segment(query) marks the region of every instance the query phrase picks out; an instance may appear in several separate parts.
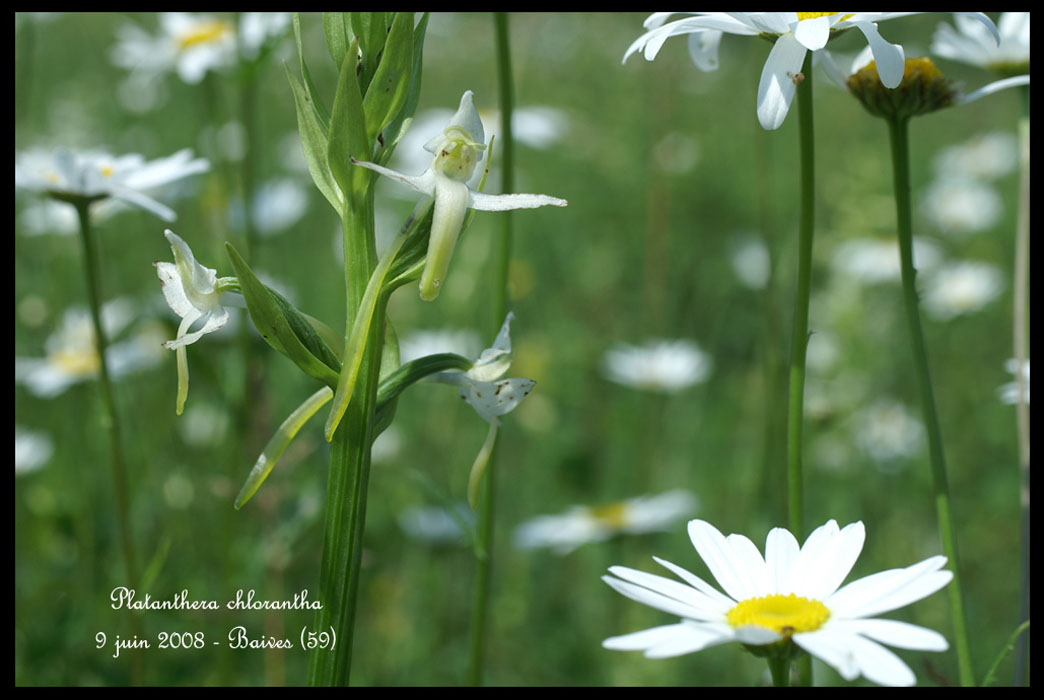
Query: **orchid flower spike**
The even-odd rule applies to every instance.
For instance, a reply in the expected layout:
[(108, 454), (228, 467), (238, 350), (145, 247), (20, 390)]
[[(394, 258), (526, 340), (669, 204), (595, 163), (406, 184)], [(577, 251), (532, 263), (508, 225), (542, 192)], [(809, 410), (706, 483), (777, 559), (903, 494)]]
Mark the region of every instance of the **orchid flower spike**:
[(354, 164), (370, 169), (421, 193), (434, 197), (433, 219), (426, 261), (420, 283), (420, 296), (426, 301), (433, 301), (438, 295), (447, 273), (450, 260), (468, 208), (490, 211), (536, 208), (548, 205), (567, 206), (567, 200), (540, 194), (518, 194), (490, 195), (475, 191), (468, 185), (486, 149), (483, 126), (473, 103), (473, 93), (469, 90), (462, 96), (458, 110), (441, 133), (427, 142), (423, 148), (434, 155), (430, 166), (421, 176), (409, 176), (371, 162), (352, 160)]

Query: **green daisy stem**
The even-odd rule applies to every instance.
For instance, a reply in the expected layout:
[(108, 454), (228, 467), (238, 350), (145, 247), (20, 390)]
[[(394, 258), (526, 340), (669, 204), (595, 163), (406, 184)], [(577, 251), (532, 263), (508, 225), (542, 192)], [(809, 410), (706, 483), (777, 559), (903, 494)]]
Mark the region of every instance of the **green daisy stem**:
[[(89, 307), (95, 336), (100, 369), (99, 381), (105, 406), (111, 453), (114, 491), (121, 546), (128, 588), (137, 587), (137, 567), (130, 527), (129, 504), (127, 472), (122, 446), (121, 428), (107, 356), (108, 340), (102, 324), (99, 262), (97, 246), (89, 215), (89, 208), (92, 200), (82, 199), (73, 203), (77, 211), (84, 248), (84, 264), (87, 282)], [(135, 663), (132, 668), (134, 683), (141, 685), (141, 663)], [(136, 635), (140, 630), (140, 619), (136, 616), (131, 617), (132, 630)]]
[[(374, 311), (352, 399), (332, 439), (328, 485), (327, 506), (320, 575), (320, 597), (323, 607), (317, 614), (313, 631), (317, 634), (334, 632), (335, 644), (333, 649), (317, 647), (312, 650), (309, 666), (308, 683), (314, 686), (348, 685), (350, 672), (358, 594), (372, 443), (374, 436), (375, 408), (386, 313), (387, 296), (381, 294)], [(368, 187), (366, 192), (351, 197), (343, 217), (346, 265), (347, 329), (352, 327), (354, 315), (363, 298), (369, 277), (376, 265), (374, 226), (373, 187)]]
[(954, 576), (948, 588), (958, 662), (960, 682), (962, 686), (975, 686), (974, 676), (964, 610), (957, 542), (951, 508), (941, 433), (930, 376), (925, 342), (921, 325), (913, 253), (912, 215), (910, 190), (908, 118), (888, 119), (891, 146), (903, 293), (922, 408), (923, 418), (929, 442), (929, 453), (939, 530), (944, 553), (947, 557)]
[[(480, 686), (483, 680), (488, 612), (492, 572), (492, 551), (495, 517), (496, 466), (498, 459), (498, 433), (486, 470), (479, 507), (475, 551), (476, 567), (471, 629), (469, 685)], [(513, 76), (511, 67), (509, 22), (507, 13), (496, 11), (493, 15), (496, 48), (501, 121), (502, 192), (514, 192), (514, 145), (511, 125), (514, 100)], [(491, 328), (496, 333), (507, 314), (507, 287), (512, 238), (512, 219), (510, 210), (500, 214), (501, 229), (495, 235), (494, 245), (493, 316)]]
[[(1020, 485), (1020, 583), (1018, 603), (1019, 624), (1029, 620), (1029, 597), (1030, 479), (1030, 434), (1028, 394), (1023, 368), (1028, 360), (1029, 230), (1029, 180), (1030, 96), (1029, 85), (1020, 89), (1022, 111), (1018, 126), (1019, 156), (1019, 190), (1014, 277), (1014, 303), (1013, 334), (1015, 363), (1016, 407)], [(1017, 640), (1015, 654), (1014, 686), (1026, 685), (1028, 658), (1028, 633), (1021, 633)]]
[[(788, 516), (789, 528), (799, 540), (803, 538), (803, 477), (802, 448), (804, 388), (805, 383), (814, 224), (814, 140), (812, 75), (811, 52), (808, 52), (801, 71), (807, 77), (796, 86), (799, 117), (800, 163), (800, 205), (798, 274), (790, 357), (787, 424), (787, 470)], [(798, 662), (800, 684), (804, 686), (812, 683), (810, 660), (806, 657)]]
[(789, 679), (791, 662), (790, 659), (771, 657), (767, 659), (774, 687), (789, 687)]

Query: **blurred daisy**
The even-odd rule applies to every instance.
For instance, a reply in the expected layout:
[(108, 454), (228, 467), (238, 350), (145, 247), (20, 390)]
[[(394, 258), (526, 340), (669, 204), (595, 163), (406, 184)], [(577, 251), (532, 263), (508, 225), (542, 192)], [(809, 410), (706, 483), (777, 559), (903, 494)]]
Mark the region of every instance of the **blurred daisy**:
[(420, 281), (420, 295), (426, 301), (434, 301), (444, 283), (453, 251), (468, 209), (496, 211), (567, 205), (566, 200), (539, 194), (514, 194), (490, 195), (474, 190), (468, 183), (482, 169), (477, 167), (483, 160), (486, 147), (483, 125), (473, 104), (473, 93), (469, 90), (463, 94), (458, 109), (441, 133), (427, 142), (422, 148), (433, 155), (428, 168), (419, 176), (409, 176), (374, 163), (352, 160), (353, 164), (370, 169), (394, 181), (434, 198), (434, 210), (426, 262)]
[[(217, 278), (215, 269), (207, 268), (196, 261), (190, 248), (181, 238), (168, 229), (164, 232), (174, 254), (175, 263), (154, 262), (167, 304), (182, 320), (175, 339), (164, 342), (162, 346), (176, 351), (179, 381), (175, 412), (180, 415), (183, 411), (188, 389), (188, 374), (186, 346), (194, 343), (204, 335), (220, 330), (228, 321), (229, 315), (225, 305), (229, 303), (229, 293), (234, 278)], [(199, 320), (204, 324), (197, 331), (188, 331)]]
[(1028, 73), (1030, 56), (1030, 12), (1006, 12), (1001, 14), (997, 27), (999, 34), (999, 40), (981, 24), (962, 14), (955, 14), (954, 19), (957, 28), (943, 22), (938, 26), (932, 42), (931, 51), (939, 56), (1006, 74)]
[(641, 346), (619, 344), (605, 353), (603, 365), (604, 374), (610, 381), (639, 389), (672, 393), (680, 391), (703, 381), (709, 376), (712, 365), (711, 358), (694, 342), (686, 340), (652, 340)]
[(792, 658), (794, 646), (817, 657), (850, 681), (862, 675), (874, 683), (893, 686), (911, 686), (917, 680), (907, 664), (881, 644), (923, 651), (944, 651), (949, 647), (944, 637), (935, 631), (903, 622), (872, 617), (907, 605), (930, 595), (949, 583), (953, 572), (941, 570), (947, 559), (938, 555), (908, 567), (883, 571), (841, 586), (861, 552), (866, 536), (861, 521), (840, 529), (834, 519), (814, 530), (802, 547), (788, 530), (775, 527), (767, 536), (764, 558), (750, 539), (736, 533), (726, 537), (704, 520), (689, 521), (689, 538), (725, 594), (683, 568), (655, 557), (656, 561), (682, 579), (685, 583), (621, 566), (611, 567), (603, 580), (620, 593), (636, 601), (683, 618), (680, 622), (606, 639), (603, 647), (618, 650), (642, 650), (648, 658), (670, 658), (731, 641), (764, 648), (764, 652), (777, 658)]
[(945, 176), (934, 181), (928, 188), (923, 198), (921, 208), (922, 214), (942, 232), (960, 236), (989, 229), (996, 224), (1002, 213), (1002, 199), (992, 187), (984, 183), (967, 178)]
[[(703, 71), (717, 70), (718, 64), (718, 47), (723, 33), (774, 38), (774, 45), (764, 65), (758, 89), (757, 112), (760, 123), (766, 129), (776, 129), (783, 123), (793, 98), (807, 51), (817, 52), (825, 48), (829, 39), (854, 26), (865, 36), (877, 66), (881, 82), (890, 89), (898, 86), (903, 76), (905, 54), (902, 47), (885, 41), (878, 32), (876, 22), (917, 13), (768, 12), (754, 13), (684, 13), (698, 16), (667, 22), (668, 18), (677, 13), (662, 12), (649, 15), (644, 24), (649, 31), (631, 44), (624, 56), (624, 62), (635, 52), (643, 52), (647, 60), (653, 61), (666, 39), (672, 36), (688, 35), (689, 53), (694, 63)], [(990, 31), (997, 32), (991, 20), (981, 13), (966, 13), (987, 26)]]
[(439, 506), (411, 507), (400, 512), (397, 518), (399, 526), (406, 535), (413, 539), (434, 544), (451, 544), (465, 541), (469, 530), (474, 527), (475, 513), (463, 503), (453, 503), (451, 512), (447, 508)]
[(50, 437), (43, 432), (29, 430), (15, 425), (15, 463), (14, 467), (16, 476), (27, 474), (38, 470), (43, 467), (52, 456), (54, 449), (54, 444)]
[(235, 26), (229, 20), (209, 15), (196, 15), (180, 12), (160, 13), (158, 34), (154, 35), (135, 24), (124, 24), (117, 30), (117, 41), (111, 52), (111, 60), (116, 66), (133, 71), (133, 76), (137, 81), (145, 82), (174, 70), (185, 83), (198, 84), (208, 71), (234, 65), (236, 54)]
[[(871, 238), (858, 238), (846, 241), (840, 244), (835, 251), (832, 262), (835, 273), (844, 279), (850, 279), (869, 284), (884, 282), (898, 282), (901, 278), (900, 259), (897, 239), (884, 240)], [(913, 243), (915, 259), (919, 270), (925, 270), (938, 264), (942, 257), (941, 252), (936, 244), (925, 238), (915, 238)]]
[(308, 204), (308, 191), (298, 180), (291, 178), (277, 178), (264, 183), (260, 186), (255, 194), (252, 207), (252, 213), (254, 225), (258, 232), (266, 237), (288, 230), (300, 220), (307, 210)]
[(759, 239), (752, 237), (745, 237), (733, 246), (732, 250), (731, 261), (734, 272), (741, 283), (752, 289), (763, 289), (768, 281), (770, 273), (770, 256), (767, 246)]
[(1013, 172), (1017, 164), (1017, 142), (1014, 135), (1002, 132), (991, 132), (978, 135), (963, 143), (948, 147), (939, 153), (934, 162), (935, 170), (940, 177), (958, 177), (993, 180)]
[[(77, 307), (65, 311), (60, 325), (45, 343), (46, 358), (15, 357), (15, 381), (24, 384), (31, 393), (42, 398), (52, 398), (61, 394), (72, 385), (95, 377), (100, 371), (101, 364), (90, 314), (86, 309)], [(153, 331), (147, 327), (134, 336), (124, 341), (110, 344), (107, 349), (107, 364), (111, 378), (117, 380), (131, 373), (157, 364), (161, 357), (158, 341)], [(103, 305), (101, 311), (102, 326), (107, 337), (115, 337), (136, 317), (135, 305), (127, 299), (116, 299)]]
[(922, 425), (901, 402), (889, 399), (881, 399), (855, 416), (857, 445), (876, 461), (885, 463), (912, 456), (920, 450), (924, 443), (924, 431)]
[(514, 538), (516, 546), (522, 549), (551, 548), (558, 554), (565, 555), (585, 543), (605, 541), (618, 534), (640, 534), (667, 530), (677, 522), (694, 514), (698, 505), (696, 495), (684, 490), (675, 490), (654, 496), (644, 496), (623, 501), (594, 507), (576, 506), (561, 514), (536, 517), (520, 525), (515, 531)]
[(209, 170), (209, 162), (205, 159), (193, 158), (191, 149), (184, 149), (168, 157), (149, 161), (139, 154), (130, 154), (116, 157), (100, 151), (87, 151), (79, 152), (63, 149), (48, 151), (38, 149), (16, 154), (15, 163), (15, 187), (48, 195), (61, 200), (104, 199), (110, 197), (144, 209), (167, 221), (173, 221), (176, 217), (174, 211), (149, 196), (152, 191), (180, 179)]
[[(1018, 387), (1015, 381), (1005, 384), (998, 388), (998, 396), (1003, 403), (1013, 405), (1018, 402)], [(1023, 365), (1022, 378), (1025, 390), (1025, 403), (1030, 403), (1030, 361), (1027, 359)], [(1010, 359), (1005, 362), (1005, 367), (1008, 372), (1014, 375), (1017, 371), (1017, 363), (1015, 359)]]
[(462, 329), (442, 329), (438, 330), (418, 330), (412, 331), (400, 338), (400, 361), (403, 363), (433, 354), (448, 353), (458, 354), (464, 357), (473, 357), (478, 355), (481, 347), (478, 333), (474, 330)]
[(932, 274), (927, 276), (925, 287), (922, 298), (924, 308), (927, 313), (938, 320), (948, 320), (959, 315), (976, 312), (1001, 294), (1003, 276), (996, 266), (980, 262), (963, 262), (935, 270)]

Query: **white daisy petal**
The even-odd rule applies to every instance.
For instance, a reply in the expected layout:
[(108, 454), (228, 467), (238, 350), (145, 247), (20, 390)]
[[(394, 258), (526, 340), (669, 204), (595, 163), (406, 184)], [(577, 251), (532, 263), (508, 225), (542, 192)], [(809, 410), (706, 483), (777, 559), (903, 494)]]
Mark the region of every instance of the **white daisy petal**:
[(936, 556), (906, 568), (889, 570), (868, 576), (849, 583), (828, 598), (825, 602), (833, 613), (843, 618), (865, 617), (893, 610), (932, 594), (947, 584), (953, 576), (951, 571), (938, 571), (946, 562), (946, 557)]
[(734, 640), (727, 627), (723, 630), (713, 629), (703, 626), (699, 626), (683, 622), (679, 631), (673, 638), (664, 640), (646, 650), (644, 655), (648, 658), (670, 658), (698, 651), (710, 646)]
[(900, 648), (929, 651), (946, 651), (949, 647), (947, 640), (939, 632), (901, 621), (885, 619), (857, 619), (853, 620), (832, 620), (829, 626), (848, 632), (865, 636), (887, 645)]
[(815, 18), (798, 21), (792, 28), (793, 34), (796, 40), (807, 49), (814, 51), (825, 48), (833, 22), (831, 16), (821, 16)]
[(727, 544), (725, 538), (716, 528), (703, 520), (691, 520), (688, 525), (688, 533), (697, 551), (710, 570), (715, 579), (728, 595), (737, 600), (753, 597), (756, 593), (749, 590), (743, 572), (737, 570), (737, 563), (733, 561), (731, 548)]
[(774, 130), (781, 126), (788, 112), (796, 90), (795, 77), (801, 70), (807, 49), (796, 40), (792, 34), (784, 34), (777, 39), (763, 68), (758, 88), (757, 105), (757, 114), (762, 127), (768, 130)]
[(701, 611), (691, 606), (649, 589), (608, 576), (603, 576), (602, 580), (615, 590), (631, 599), (659, 610), (685, 618), (700, 619)]
[(812, 532), (805, 541), (791, 569), (791, 577), (787, 584), (787, 589), (801, 596), (812, 597), (813, 592), (818, 585), (822, 567), (829, 565), (829, 557), (834, 540), (840, 531), (836, 521), (832, 519)]
[(729, 609), (735, 606), (736, 601), (726, 596), (705, 581), (683, 568), (672, 563), (654, 556), (654, 560), (677, 575), (692, 586), (703, 593), (716, 604), (718, 613), (723, 616)]
[(872, 682), (887, 686), (912, 686), (916, 682), (916, 678), (911, 669), (895, 654), (879, 644), (871, 640), (854, 634), (848, 641), (849, 645), (849, 651), (854, 657), (859, 667), (860, 673)]
[(745, 580), (745, 585), (748, 591), (752, 591), (754, 596), (764, 596), (775, 592), (765, 561), (754, 543), (744, 535), (732, 534), (726, 538), (726, 543), (732, 553), (731, 559), (736, 563), (736, 567)]
[(702, 593), (691, 587), (664, 577), (621, 566), (613, 566), (608, 569), (612, 574), (621, 579), (638, 585), (682, 603), (692, 608), (696, 612), (687, 617), (699, 620), (716, 620), (719, 615), (718, 611), (721, 607)]
[(895, 88), (902, 82), (905, 66), (905, 54), (902, 46), (889, 43), (881, 37), (875, 25), (870, 22), (855, 22), (854, 25), (864, 34), (871, 48), (881, 82), (886, 88)]
[(852, 651), (850, 642), (857, 636), (829, 628), (822, 628), (813, 632), (795, 634), (792, 638), (795, 643), (806, 651), (832, 667), (847, 681), (851, 681), (859, 676), (859, 665), (855, 655)]
[(835, 592), (850, 572), (861, 552), (865, 539), (865, 529), (861, 521), (847, 525), (843, 530), (834, 534), (830, 541), (825, 544), (816, 561), (808, 566), (808, 570), (813, 573), (805, 580), (804, 595), (819, 600), (824, 600)]
[(791, 568), (796, 560), (800, 551), (800, 547), (795, 537), (786, 528), (772, 528), (767, 537), (766, 542), (765, 560), (771, 576), (773, 588), (777, 593), (786, 594), (794, 592), (789, 586)]

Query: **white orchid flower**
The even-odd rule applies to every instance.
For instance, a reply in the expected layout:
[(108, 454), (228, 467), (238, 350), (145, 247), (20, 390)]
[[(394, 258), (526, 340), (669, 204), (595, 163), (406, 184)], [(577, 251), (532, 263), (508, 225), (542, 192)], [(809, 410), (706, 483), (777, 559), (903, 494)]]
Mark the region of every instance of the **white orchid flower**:
[(468, 184), (483, 156), (485, 149), (483, 125), (473, 104), (473, 93), (469, 90), (464, 93), (457, 111), (442, 132), (424, 145), (424, 149), (434, 155), (429, 168), (419, 176), (409, 176), (373, 163), (352, 159), (352, 163), (372, 170), (421, 193), (434, 197), (433, 219), (426, 262), (420, 282), (420, 297), (429, 302), (436, 298), (445, 279), (452, 253), (461, 230), (467, 209), (494, 211), (542, 207), (547, 205), (566, 206), (567, 200), (540, 194), (517, 194), (491, 195), (471, 190)]
[[(182, 413), (188, 389), (188, 375), (186, 346), (196, 342), (204, 335), (217, 331), (227, 323), (229, 315), (225, 305), (229, 303), (226, 293), (232, 288), (231, 278), (218, 278), (214, 269), (208, 268), (197, 262), (191, 250), (185, 241), (168, 229), (164, 233), (173, 251), (175, 263), (154, 262), (167, 303), (182, 320), (175, 339), (163, 343), (164, 347), (176, 351), (179, 381), (176, 407), (177, 415)], [(193, 324), (200, 320), (204, 323), (197, 331), (189, 332)]]
[(499, 417), (515, 409), (536, 384), (533, 380), (524, 378), (501, 379), (509, 368), (512, 357), (509, 326), (515, 315), (509, 312), (492, 346), (484, 350), (467, 372), (443, 372), (431, 375), (431, 380), (458, 386), (460, 397), (470, 405), (490, 426), (486, 440), (473, 465), (468, 485), (468, 500), (473, 509), (477, 506), (478, 488), (491, 452), (500, 423)]
[(37, 149), (15, 155), (15, 181), (16, 187), (47, 194), (58, 199), (103, 199), (111, 197), (144, 209), (167, 221), (176, 219), (175, 211), (146, 194), (160, 187), (188, 176), (208, 171), (210, 167), (209, 160), (193, 157), (192, 149), (183, 149), (168, 157), (149, 161), (139, 154), (129, 154), (117, 157), (100, 151), (77, 152), (61, 148), (53, 152)]
[[(865, 13), (824, 12), (690, 13), (697, 16), (669, 22), (665, 21), (674, 13), (661, 12), (650, 15), (644, 25), (648, 31), (631, 44), (624, 56), (624, 62), (635, 52), (643, 52), (647, 60), (652, 61), (668, 37), (689, 34), (689, 50), (694, 63), (703, 71), (717, 70), (718, 47), (723, 33), (751, 36), (777, 37), (763, 68), (758, 88), (757, 113), (763, 129), (772, 130), (781, 126), (789, 110), (797, 85), (805, 77), (800, 73), (807, 51), (818, 52), (824, 50), (830, 37), (853, 27), (863, 33), (873, 53), (882, 83), (890, 89), (898, 86), (903, 76), (905, 55), (902, 46), (888, 42), (879, 35), (876, 22), (916, 14), (908, 12), (883, 12)], [(990, 19), (981, 13), (962, 13), (983, 23), (999, 43), (998, 31)]]

